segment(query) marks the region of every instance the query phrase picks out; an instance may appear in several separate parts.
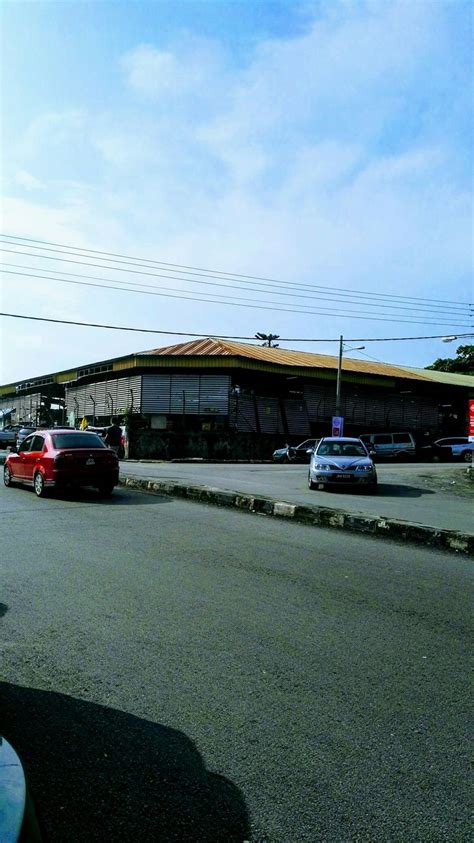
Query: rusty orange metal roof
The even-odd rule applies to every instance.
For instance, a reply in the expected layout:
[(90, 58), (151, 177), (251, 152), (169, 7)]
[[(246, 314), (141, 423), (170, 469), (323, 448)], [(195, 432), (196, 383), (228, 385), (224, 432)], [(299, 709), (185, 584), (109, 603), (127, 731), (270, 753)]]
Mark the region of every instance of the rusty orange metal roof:
[[(239, 342), (218, 340), (211, 338), (206, 338), (155, 349), (142, 353), (148, 356), (165, 356), (240, 357), (267, 364), (294, 367), (328, 369), (338, 369), (338, 356), (327, 355), (254, 345)], [(358, 360), (343, 356), (343, 370), (368, 375), (374, 375), (426, 381), (432, 380), (421, 372), (389, 364)]]

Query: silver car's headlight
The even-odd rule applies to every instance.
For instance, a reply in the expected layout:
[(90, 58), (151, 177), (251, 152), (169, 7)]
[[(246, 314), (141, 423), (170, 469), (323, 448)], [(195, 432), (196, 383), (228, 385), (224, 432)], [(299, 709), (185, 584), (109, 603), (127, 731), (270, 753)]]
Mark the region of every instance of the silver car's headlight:
[(374, 466), (372, 465), (362, 465), (356, 467), (356, 471), (366, 471), (370, 472), (374, 470)]
[(327, 464), (322, 463), (318, 463), (315, 465), (315, 469), (318, 470), (322, 470), (322, 471), (331, 469), (331, 466)]

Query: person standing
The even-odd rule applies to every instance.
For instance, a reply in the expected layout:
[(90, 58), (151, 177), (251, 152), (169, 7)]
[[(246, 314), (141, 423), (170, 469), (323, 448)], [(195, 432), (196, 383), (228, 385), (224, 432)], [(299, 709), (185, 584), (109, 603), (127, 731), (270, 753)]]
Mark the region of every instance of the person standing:
[(118, 454), (122, 440), (122, 430), (119, 424), (119, 419), (115, 416), (111, 418), (111, 425), (107, 429), (105, 433), (104, 440), (107, 446), (113, 450), (114, 452)]

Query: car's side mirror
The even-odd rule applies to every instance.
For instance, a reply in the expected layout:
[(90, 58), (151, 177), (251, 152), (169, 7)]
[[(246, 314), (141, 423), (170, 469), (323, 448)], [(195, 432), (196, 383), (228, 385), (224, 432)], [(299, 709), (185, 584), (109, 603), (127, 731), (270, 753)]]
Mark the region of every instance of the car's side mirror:
[(306, 450), (306, 454), (308, 455), (312, 455), (312, 454), (314, 450), (315, 449), (310, 448)]
[(369, 456), (373, 459), (376, 455), (376, 451), (374, 449), (370, 449), (372, 450), (369, 450)]

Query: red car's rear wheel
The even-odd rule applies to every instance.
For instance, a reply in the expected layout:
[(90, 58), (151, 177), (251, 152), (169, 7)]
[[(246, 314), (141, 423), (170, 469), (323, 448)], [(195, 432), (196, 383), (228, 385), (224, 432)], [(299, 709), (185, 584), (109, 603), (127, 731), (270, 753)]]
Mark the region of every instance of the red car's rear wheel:
[(45, 492), (45, 487), (43, 475), (38, 471), (34, 477), (34, 490), (37, 496), (40, 497), (44, 496)]

